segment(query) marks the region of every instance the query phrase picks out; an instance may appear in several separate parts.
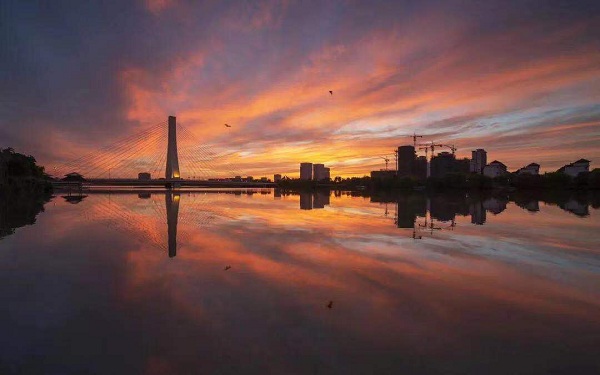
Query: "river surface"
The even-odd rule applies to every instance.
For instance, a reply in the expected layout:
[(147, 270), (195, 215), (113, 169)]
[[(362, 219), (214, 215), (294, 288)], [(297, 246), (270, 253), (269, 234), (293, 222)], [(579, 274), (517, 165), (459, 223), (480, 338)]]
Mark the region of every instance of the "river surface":
[(597, 198), (564, 196), (540, 199), (534, 196), (481, 198), (461, 194), (431, 196), (414, 194), (391, 197), (364, 197), (354, 193), (327, 192), (296, 194), (270, 190), (231, 190), (132, 191), (122, 190), (56, 194), (41, 212), (13, 212), (4, 208), (0, 244), (0, 374), (461, 374), (600, 374), (600, 215)]

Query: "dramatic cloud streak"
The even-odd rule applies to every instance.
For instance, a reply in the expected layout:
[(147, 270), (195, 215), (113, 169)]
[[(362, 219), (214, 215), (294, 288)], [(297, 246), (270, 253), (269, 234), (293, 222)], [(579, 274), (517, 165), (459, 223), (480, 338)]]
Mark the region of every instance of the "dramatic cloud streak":
[[(491, 158), (501, 160), (513, 170), (535, 160), (547, 171), (582, 157), (600, 161), (600, 57), (599, 6), (593, 2), (580, 2), (567, 8), (559, 2), (552, 2), (420, 3), (305, 2), (201, 3), (150, 0), (142, 3), (69, 6), (65, 4), (39, 5), (8, 3), (5, 8), (2, 72), (3, 117), (0, 126), (0, 144), (36, 154), (42, 163), (56, 164), (111, 143), (173, 114), (205, 144), (222, 157), (213, 163), (224, 173), (242, 173), (256, 176), (276, 173), (297, 174), (297, 164), (302, 161), (323, 162), (333, 167), (333, 175), (360, 175), (383, 165), (377, 157), (411, 141), (403, 136), (416, 131), (426, 135), (425, 139), (458, 145), (458, 156), (468, 156), (471, 148), (486, 147)], [(234, 126), (225, 132), (224, 122)]]

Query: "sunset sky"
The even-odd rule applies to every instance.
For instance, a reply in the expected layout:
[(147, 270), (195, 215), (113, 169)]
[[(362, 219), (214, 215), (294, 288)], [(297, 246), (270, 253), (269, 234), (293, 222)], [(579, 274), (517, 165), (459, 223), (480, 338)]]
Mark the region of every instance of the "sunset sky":
[(489, 161), (496, 159), (505, 163), (511, 171), (534, 161), (541, 164), (542, 171), (550, 171), (583, 157), (592, 161), (592, 169), (600, 165), (600, 2), (596, 1), (244, 1), (189, 1), (167, 0), (96, 2), (71, 1), (27, 2), (8, 0), (0, 4), (0, 147), (11, 146), (18, 152), (34, 155), (48, 169), (106, 146), (173, 116), (221, 158), (214, 162), (215, 170), (259, 177), (280, 173), (298, 177), (298, 163), (306, 161), (330, 165), (333, 176), (363, 175), (385, 166), (380, 156), (393, 157), (393, 148), (413, 142), (407, 135), (416, 132), (425, 136), (422, 140), (456, 145), (458, 157), (470, 157), (471, 149), (486, 148)]

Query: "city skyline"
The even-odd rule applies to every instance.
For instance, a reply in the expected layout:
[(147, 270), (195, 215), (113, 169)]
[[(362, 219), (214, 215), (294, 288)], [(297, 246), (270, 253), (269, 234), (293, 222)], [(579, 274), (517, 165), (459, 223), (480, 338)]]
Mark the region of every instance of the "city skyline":
[(582, 2), (562, 7), (559, 2), (546, 2), (466, 4), (459, 3), (320, 3), (308, 7), (292, 2), (271, 2), (192, 5), (181, 1), (156, 0), (126, 4), (71, 4), (57, 2), (48, 7), (12, 2), (3, 3), (2, 71), (9, 73), (0, 88), (7, 99), (0, 128), (0, 146), (34, 155), (43, 166), (66, 162), (135, 133), (171, 114), (218, 154), (227, 156), (216, 162), (236, 166), (243, 175), (270, 176), (274, 173), (296, 177), (299, 163), (308, 160), (331, 167), (333, 176), (361, 176), (385, 167), (381, 156), (393, 157), (394, 148), (412, 143), (410, 133), (425, 135), (418, 143), (438, 142), (457, 146), (456, 158), (469, 157), (472, 150), (482, 148), (513, 171), (533, 162), (541, 165), (540, 173), (551, 171), (579, 159), (600, 160), (600, 58), (597, 2)]

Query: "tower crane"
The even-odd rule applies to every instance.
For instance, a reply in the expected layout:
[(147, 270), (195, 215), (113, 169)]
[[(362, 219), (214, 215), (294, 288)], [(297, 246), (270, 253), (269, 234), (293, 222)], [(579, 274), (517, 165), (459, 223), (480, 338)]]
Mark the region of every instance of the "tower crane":
[(417, 138), (423, 138), (423, 135), (417, 135), (415, 131), (413, 134), (414, 135), (409, 136), (413, 138), (413, 145), (416, 150), (417, 147)]
[(387, 172), (388, 168), (388, 164), (390, 160), (387, 156), (380, 156), (379, 158), (383, 159), (385, 162), (385, 169)]
[(457, 149), (455, 146), (456, 145), (443, 145), (443, 147), (447, 147), (450, 148), (451, 152), (452, 150), (452, 155), (455, 155), (455, 153)]
[(423, 144), (419, 144), (419, 146), (425, 146), (426, 156), (426, 160), (428, 161), (427, 166), (427, 172), (426, 176), (429, 177), (431, 176), (431, 171), (430, 167), (431, 167), (430, 159), (427, 158), (427, 149), (431, 149), (431, 158), (433, 157), (435, 149), (435, 147), (441, 147), (445, 146), (441, 144), (436, 144), (432, 141), (429, 143)]
[(433, 154), (435, 150), (435, 147), (443, 147), (446, 145), (440, 144), (434, 144), (433, 140), (432, 142), (423, 144), (419, 144), (419, 146), (425, 146), (431, 149), (431, 155), (433, 158)]

